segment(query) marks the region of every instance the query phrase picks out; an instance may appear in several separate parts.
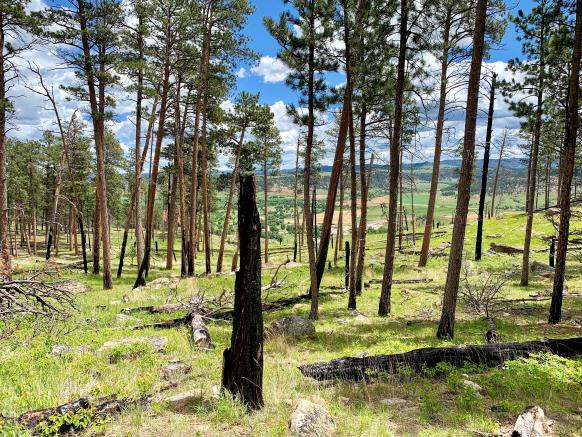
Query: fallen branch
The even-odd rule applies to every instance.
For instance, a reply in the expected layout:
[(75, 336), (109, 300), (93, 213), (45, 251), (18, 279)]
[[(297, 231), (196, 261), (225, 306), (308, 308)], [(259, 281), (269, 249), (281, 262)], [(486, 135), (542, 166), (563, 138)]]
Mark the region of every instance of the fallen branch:
[(566, 358), (582, 354), (582, 337), (566, 339), (549, 339), (538, 341), (503, 343), (480, 345), (461, 345), (448, 347), (415, 349), (409, 352), (398, 354), (363, 357), (347, 357), (325, 362), (299, 366), (300, 370), (304, 376), (319, 380), (331, 380), (335, 379), (354, 380), (365, 380), (387, 374), (396, 374), (403, 368), (411, 368), (417, 371), (427, 368), (433, 368), (438, 364), (443, 362), (460, 367), (467, 363), (482, 365), (493, 367), (501, 365), (505, 361), (528, 356), (533, 353), (540, 352), (549, 352)]
[[(191, 312), (186, 315), (186, 316), (170, 320), (146, 324), (133, 327), (134, 330), (140, 330), (149, 328), (164, 329), (177, 327), (191, 323), (193, 317)], [(306, 300), (310, 300), (310, 296), (306, 294), (287, 298), (283, 298), (273, 302), (263, 302), (262, 307), (262, 311), (273, 311), (291, 306)], [(199, 312), (203, 318), (211, 321), (216, 320), (231, 320), (233, 315), (233, 310), (227, 310), (212, 313), (203, 311)], [(346, 292), (335, 292), (319, 293), (322, 297), (331, 295), (342, 294)]]

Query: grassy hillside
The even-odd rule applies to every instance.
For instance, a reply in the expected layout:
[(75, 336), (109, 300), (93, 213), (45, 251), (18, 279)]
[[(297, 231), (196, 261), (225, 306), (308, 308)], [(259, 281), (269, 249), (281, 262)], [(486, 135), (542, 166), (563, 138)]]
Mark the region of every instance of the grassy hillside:
[[(510, 425), (527, 405), (539, 404), (555, 423), (554, 430), (558, 435), (579, 435), (582, 431), (582, 362), (541, 355), (525, 360), (513, 361), (498, 369), (471, 367), (456, 369), (446, 366), (418, 374), (406, 371), (365, 383), (321, 383), (302, 377), (297, 365), (362, 353), (379, 354), (402, 352), (421, 347), (448, 345), (435, 337), (448, 257), (431, 258), (427, 269), (416, 269), (417, 256), (409, 253), (416, 248), (408, 240), (405, 253), (397, 253), (395, 278), (428, 278), (432, 283), (396, 285), (392, 299), (394, 312), (387, 318), (376, 317), (380, 285), (374, 284), (364, 290), (358, 301), (358, 312), (348, 312), (346, 294), (323, 296), (315, 338), (296, 340), (269, 338), (265, 345), (265, 409), (248, 416), (239, 404), (225, 396), (215, 396), (221, 373), (222, 352), (230, 342), (230, 322), (208, 322), (216, 348), (207, 352), (192, 349), (187, 328), (132, 330), (133, 325), (171, 318), (176, 315), (131, 314), (140, 320), (122, 320), (117, 316), (123, 308), (183, 301), (203, 290), (209, 297), (233, 288), (233, 274), (178, 280), (179, 270), (163, 271), (163, 243), (160, 239), (160, 253), (155, 258), (150, 281), (158, 277), (171, 277), (178, 287), (131, 289), (136, 273), (136, 265), (130, 265), (111, 291), (101, 291), (101, 278), (64, 269), (59, 276), (88, 285), (88, 291), (76, 294), (76, 309), (65, 326), (21, 326), (0, 344), (0, 415), (15, 416), (29, 410), (54, 406), (82, 396), (113, 396), (138, 398), (144, 394), (157, 392), (166, 383), (159, 378), (160, 368), (175, 358), (193, 367), (191, 373), (165, 394), (201, 389), (200, 398), (184, 411), (177, 413), (162, 401), (154, 401), (149, 408), (131, 407), (112, 419), (90, 423), (85, 435), (194, 436), (287, 436), (287, 422), (295, 400), (306, 397), (325, 405), (336, 419), (340, 436), (439, 435), (471, 435), (497, 432), (501, 426)], [(565, 299), (564, 322), (554, 326), (546, 324), (549, 302), (510, 302), (494, 316), (504, 341), (579, 336), (582, 323), (582, 299)], [(504, 298), (523, 298), (535, 293), (546, 294), (552, 281), (534, 274), (529, 288), (518, 286), (521, 257), (486, 253), (482, 261), (474, 266), (508, 278)], [(508, 212), (498, 219), (486, 220), (484, 247), (493, 242), (521, 246), (525, 215)], [(458, 313), (455, 344), (483, 343), (487, 323), (461, 303)], [(264, 293), (265, 301), (303, 293), (308, 285), (308, 267), (301, 263), (286, 268), (284, 288)], [(159, 354), (147, 347), (98, 352), (105, 341), (135, 336), (165, 336), (168, 340), (166, 351)], [(369, 233), (365, 281), (382, 276), (385, 235), (384, 231)], [(552, 226), (541, 216), (536, 216), (532, 258), (543, 262), (547, 259), (545, 236), (552, 234)], [(272, 264), (263, 267), (263, 283), (269, 282), (276, 266), (291, 253), (291, 240), (286, 235), (280, 247), (272, 242)], [(572, 258), (567, 275), (570, 294), (582, 288), (582, 266)], [(325, 273), (321, 291), (343, 284), (343, 258), (338, 265)], [(283, 310), (265, 313), (266, 325), (285, 314), (308, 315), (309, 305), (307, 301)], [(41, 258), (24, 256), (15, 259), (17, 269), (45, 265)], [(50, 354), (56, 344), (86, 347), (83, 353)], [(467, 229), (467, 258), (472, 259), (476, 222), (471, 221)], [(25, 435), (24, 431), (5, 423), (0, 430), (1, 435)], [(432, 248), (450, 240), (450, 225), (445, 226), (447, 233), (433, 241)], [(475, 381), (483, 390), (476, 391), (462, 381)], [(62, 253), (61, 262), (69, 262), (74, 258)], [(202, 271), (201, 257), (197, 258), (197, 271)], [(118, 241), (114, 241), (114, 254), (118, 254)]]

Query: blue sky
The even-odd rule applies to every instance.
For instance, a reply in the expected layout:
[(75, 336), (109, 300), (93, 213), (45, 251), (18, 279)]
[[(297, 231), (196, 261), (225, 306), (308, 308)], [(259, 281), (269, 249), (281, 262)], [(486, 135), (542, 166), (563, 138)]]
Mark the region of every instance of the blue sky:
[[(286, 6), (282, 0), (253, 0), (256, 10), (249, 18), (244, 32), (250, 38), (250, 47), (259, 54), (260, 60), (253, 65), (243, 64), (237, 66), (238, 76), (236, 87), (231, 93), (225, 107), (242, 91), (261, 93), (261, 102), (270, 105), (283, 141), (283, 167), (290, 168), (294, 167), (296, 143), (300, 131), (287, 115), (285, 105), (289, 103), (297, 103), (298, 95), (284, 84), (289, 69), (275, 57), (280, 49), (263, 24), (263, 17), (268, 16), (277, 18)], [(27, 80), (25, 76), (14, 88), (15, 103), (14, 130), (9, 134), (23, 139), (40, 137), (44, 130), (54, 129), (54, 117), (51, 111), (47, 111), (45, 102), (38, 96), (26, 89), (24, 85)], [(68, 100), (65, 92), (59, 89), (59, 85), (72, 83), (75, 79), (72, 71), (53, 69), (60, 62), (54, 51), (41, 48), (27, 54), (23, 60), (23, 71), (26, 70), (26, 62), (30, 60), (36, 62), (46, 73), (45, 79), (54, 86), (56, 97), (61, 108), (63, 118), (70, 117), (73, 112), (81, 106), (78, 102)], [(122, 92), (116, 91), (117, 103), (116, 116), (110, 127), (117, 135), (122, 144), (128, 150), (134, 142), (134, 123), (133, 118), (134, 104), (130, 96), (123, 97)], [(484, 68), (494, 70), (503, 78), (507, 60), (520, 55), (520, 45), (515, 39), (515, 31), (510, 23), (500, 47), (492, 51), (490, 59), (486, 61)], [(494, 136), (499, 135), (502, 129), (509, 128), (516, 137), (520, 121), (509, 111), (508, 105), (499, 97), (495, 106)], [(419, 135), (420, 152), (416, 160), (431, 160), (434, 143), (434, 131), (430, 128), (425, 128)], [(451, 115), (446, 124), (455, 133), (450, 143), (462, 137), (464, 122), (464, 114), (460, 111)], [(519, 3), (508, 5), (509, 10), (515, 13), (519, 8), (527, 12), (531, 9), (532, 0), (523, 0)], [(481, 141), (485, 133), (485, 120), (483, 116), (478, 120), (477, 141)], [(380, 142), (373, 146), (382, 155), (387, 155), (388, 146)], [(30, 9), (41, 9), (45, 6), (43, 0), (31, 0)], [(333, 86), (343, 80), (341, 74), (335, 74), (329, 77)], [(334, 138), (325, 138), (330, 145), (329, 150), (333, 153)], [(220, 159), (222, 169), (227, 166), (227, 156)], [(321, 128), (319, 135), (325, 137), (325, 128)]]

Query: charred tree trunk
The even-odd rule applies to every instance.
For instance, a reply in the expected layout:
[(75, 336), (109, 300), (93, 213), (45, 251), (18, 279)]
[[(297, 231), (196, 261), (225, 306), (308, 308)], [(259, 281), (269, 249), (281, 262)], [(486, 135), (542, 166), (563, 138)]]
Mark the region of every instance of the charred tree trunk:
[(477, 261), (481, 260), (483, 227), (485, 203), (487, 188), (487, 183), (491, 141), (493, 120), (495, 95), (496, 77), (497, 77), (496, 73), (493, 73), (490, 92), (488, 116), (486, 136), (484, 154), (479, 204), (478, 215), (478, 224), (476, 238), (475, 258)]
[(437, 334), (438, 338), (453, 338), (454, 328), (456, 305), (462, 260), (468, 208), (470, 197), (470, 186), (472, 181), (475, 144), (475, 139), (480, 79), (484, 48), (485, 23), (487, 12), (487, 0), (478, 0), (477, 4), (473, 40), (473, 50), (469, 78), (462, 159), (462, 165), (458, 185), (457, 204), (451, 241), (451, 245), (441, 318)]
[(222, 387), (234, 395), (239, 395), (243, 403), (251, 410), (260, 409), (263, 405), (262, 381), (263, 377), (263, 327), (261, 293), (261, 252), (260, 248), (261, 226), (256, 203), (254, 176), (240, 176), (240, 183), (238, 223), (240, 243), (240, 270), (236, 273), (233, 324), (230, 348), (225, 349), (223, 356)]
[(552, 297), (549, 319), (549, 323), (559, 323), (561, 319), (561, 311), (563, 295), (570, 218), (571, 214), (571, 188), (575, 162), (575, 152), (579, 121), (578, 105), (582, 40), (582, 0), (576, 0), (576, 17), (574, 45), (571, 64), (568, 97), (568, 114), (564, 147), (565, 161), (563, 167), (562, 183), (560, 193), (560, 221), (558, 237), (558, 245)]

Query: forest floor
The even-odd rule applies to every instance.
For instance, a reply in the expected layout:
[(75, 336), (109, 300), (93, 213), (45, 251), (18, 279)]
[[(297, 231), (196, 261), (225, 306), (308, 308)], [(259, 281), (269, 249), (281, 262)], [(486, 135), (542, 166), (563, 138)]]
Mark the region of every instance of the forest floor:
[[(64, 326), (22, 325), (10, 336), (0, 340), (0, 416), (13, 417), (30, 410), (55, 406), (84, 396), (97, 397), (111, 395), (136, 398), (159, 391), (166, 383), (160, 380), (160, 369), (171, 360), (179, 360), (191, 366), (193, 371), (164, 395), (200, 389), (200, 399), (185, 411), (175, 412), (167, 403), (154, 401), (147, 407), (133, 406), (111, 419), (90, 424), (82, 435), (133, 436), (287, 436), (288, 422), (295, 400), (308, 398), (324, 405), (333, 414), (340, 436), (441, 435), (469, 436), (499, 433), (500, 427), (513, 425), (518, 415), (529, 405), (539, 405), (554, 422), (553, 429), (557, 435), (582, 435), (582, 361), (544, 355), (508, 362), (501, 368), (467, 367), (459, 370), (448, 366), (419, 373), (407, 372), (382, 377), (369, 382), (318, 382), (301, 376), (298, 365), (365, 353), (373, 355), (403, 352), (418, 348), (452, 344), (435, 338), (448, 257), (432, 257), (427, 268), (417, 269), (418, 256), (411, 253), (412, 243), (406, 240), (404, 253), (397, 253), (395, 279), (428, 279), (432, 282), (394, 285), (391, 316), (384, 318), (377, 317), (380, 284), (372, 283), (358, 299), (358, 312), (347, 311), (347, 294), (322, 296), (315, 337), (294, 340), (278, 337), (266, 339), (264, 358), (264, 409), (250, 415), (236, 402), (226, 396), (215, 396), (220, 382), (223, 350), (230, 344), (231, 323), (218, 320), (207, 324), (216, 347), (208, 352), (194, 349), (186, 326), (168, 329), (133, 330), (131, 326), (180, 316), (175, 314), (132, 313), (133, 319), (119, 318), (122, 308), (182, 301), (202, 291), (209, 297), (234, 288), (234, 275), (230, 274), (179, 280), (179, 261), (171, 272), (161, 269), (164, 259), (160, 252), (148, 281), (168, 276), (178, 285), (132, 289), (137, 266), (127, 266), (121, 279), (114, 279), (114, 290), (102, 291), (100, 277), (63, 269), (60, 277), (87, 284), (87, 290), (76, 293), (76, 309)], [(565, 298), (562, 324), (547, 325), (549, 301), (510, 302), (494, 315), (503, 342), (582, 336), (582, 299)], [(485, 221), (484, 258), (473, 267), (509, 277), (503, 292), (506, 299), (526, 298), (535, 293), (547, 294), (552, 281), (532, 272), (529, 287), (519, 287), (521, 257), (489, 253), (490, 242), (522, 247), (525, 214), (507, 212), (502, 218)], [(458, 310), (454, 344), (484, 344), (488, 322), (461, 304)], [(285, 280), (282, 288), (264, 293), (265, 301), (304, 293), (308, 285), (308, 266), (300, 262), (278, 273)], [(385, 233), (371, 233), (368, 237), (365, 282), (382, 276)], [(138, 336), (166, 336), (168, 343), (162, 354), (145, 347), (116, 348), (106, 353), (98, 351), (106, 341)], [(534, 224), (533, 259), (547, 263), (547, 242), (542, 238), (553, 233), (552, 225), (540, 215)], [(277, 265), (291, 255), (290, 243), (285, 240), (280, 248), (273, 242), (271, 264), (263, 268), (263, 285), (269, 282)], [(310, 303), (306, 301), (285, 309), (264, 313), (265, 325), (286, 314), (308, 316)], [(569, 293), (582, 292), (582, 265), (572, 257), (567, 274)], [(343, 286), (344, 258), (323, 277), (322, 289)], [(476, 221), (467, 226), (466, 257), (473, 260)], [(19, 270), (44, 263), (42, 258), (20, 257), (14, 261)], [(50, 353), (54, 345), (83, 346), (84, 350), (57, 355)], [(433, 240), (432, 249), (451, 241), (449, 224), (439, 229), (448, 231)], [(6, 424), (0, 426), (0, 435), (23, 435), (23, 431)], [(482, 388), (477, 391), (463, 382), (470, 379)], [(73, 262), (72, 256), (58, 257), (59, 263)], [(201, 272), (203, 257), (198, 257), (197, 271)]]

